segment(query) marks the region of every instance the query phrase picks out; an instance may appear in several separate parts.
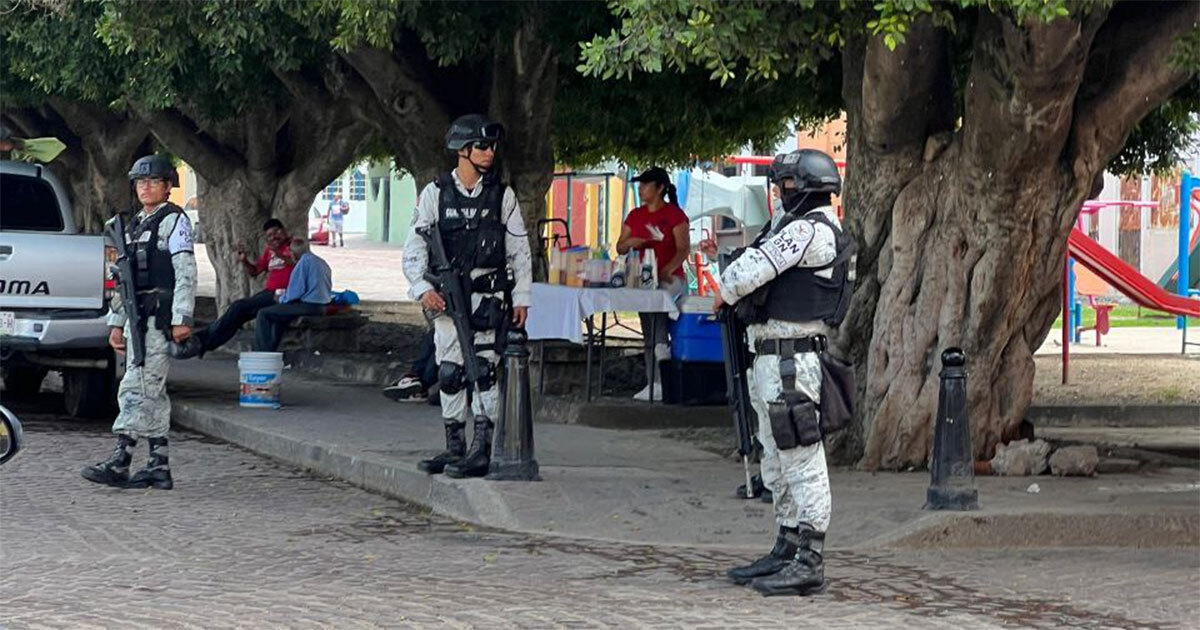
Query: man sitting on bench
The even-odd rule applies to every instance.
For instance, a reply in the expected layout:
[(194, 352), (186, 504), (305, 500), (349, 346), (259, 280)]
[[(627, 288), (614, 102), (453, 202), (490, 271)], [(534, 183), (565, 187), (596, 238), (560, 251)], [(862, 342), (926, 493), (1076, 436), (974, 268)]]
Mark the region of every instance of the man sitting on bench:
[(300, 317), (324, 315), (332, 297), (332, 284), (330, 267), (325, 261), (310, 251), (308, 242), (300, 238), (292, 238), (290, 245), (292, 253), (297, 262), (293, 270), (286, 290), (280, 298), (278, 304), (261, 309), (256, 316), (254, 350), (270, 352), (276, 351), (286, 330), (292, 321)]
[(287, 245), (291, 239), (280, 220), (272, 218), (265, 222), (262, 229), (266, 240), (266, 246), (256, 263), (250, 261), (240, 244), (235, 255), (249, 276), (256, 277), (265, 272), (267, 276), (263, 290), (251, 296), (233, 302), (219, 318), (206, 327), (196, 331), (187, 343), (185, 352), (177, 354), (177, 358), (200, 356), (225, 344), (236, 334), (243, 324), (254, 319), (259, 311), (275, 304), (279, 293), (286, 289), (296, 261)]

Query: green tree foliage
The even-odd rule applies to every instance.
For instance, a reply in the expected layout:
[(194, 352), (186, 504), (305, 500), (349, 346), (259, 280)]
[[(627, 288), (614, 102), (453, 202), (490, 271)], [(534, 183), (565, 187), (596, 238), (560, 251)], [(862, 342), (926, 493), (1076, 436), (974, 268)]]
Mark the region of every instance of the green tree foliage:
[[(963, 84), (970, 63), (975, 14), (982, 9), (1013, 16), (1017, 21), (1048, 21), (1072, 15), (1085, 16), (1115, 4), (1110, 1), (1069, 2), (1065, 0), (963, 0), (935, 3), (925, 0), (881, 0), (873, 3), (802, 0), (780, 2), (773, 0), (614, 0), (609, 7), (621, 20), (620, 25), (581, 43), (578, 70), (586, 75), (609, 78), (633, 76), (636, 72), (659, 73), (668, 70), (687, 72), (700, 68), (722, 84), (742, 78), (769, 81), (821, 73), (823, 63), (837, 56), (849, 37), (882, 36), (891, 50), (904, 43), (913, 19), (929, 15), (935, 24), (949, 28), (955, 39), (953, 62), (956, 70), (956, 112), (962, 113)], [(1192, 148), (1191, 139), (1200, 129), (1200, 80), (1194, 78), (1134, 128), (1123, 151), (1111, 162), (1114, 172), (1125, 174), (1173, 169)], [(1200, 30), (1178, 40), (1171, 63), (1200, 72)], [(826, 81), (823, 86), (837, 91), (838, 85)], [(827, 93), (818, 103), (840, 96)]]

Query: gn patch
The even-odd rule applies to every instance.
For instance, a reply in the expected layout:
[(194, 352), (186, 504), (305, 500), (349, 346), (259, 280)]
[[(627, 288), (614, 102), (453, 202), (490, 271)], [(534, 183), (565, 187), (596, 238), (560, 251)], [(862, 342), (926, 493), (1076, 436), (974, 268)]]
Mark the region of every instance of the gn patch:
[(791, 268), (799, 262), (813, 240), (815, 229), (809, 221), (798, 220), (789, 224), (779, 233), (769, 238), (760, 246), (760, 250), (764, 253), (778, 272)]

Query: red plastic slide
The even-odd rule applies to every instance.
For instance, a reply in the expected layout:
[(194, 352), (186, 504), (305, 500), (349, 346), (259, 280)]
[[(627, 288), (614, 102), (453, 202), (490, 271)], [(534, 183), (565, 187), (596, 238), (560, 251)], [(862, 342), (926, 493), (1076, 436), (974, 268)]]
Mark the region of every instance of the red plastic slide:
[(1200, 317), (1200, 300), (1187, 298), (1169, 293), (1147, 278), (1079, 230), (1072, 229), (1068, 242), (1069, 252), (1072, 257), (1109, 284), (1141, 306), (1178, 315)]

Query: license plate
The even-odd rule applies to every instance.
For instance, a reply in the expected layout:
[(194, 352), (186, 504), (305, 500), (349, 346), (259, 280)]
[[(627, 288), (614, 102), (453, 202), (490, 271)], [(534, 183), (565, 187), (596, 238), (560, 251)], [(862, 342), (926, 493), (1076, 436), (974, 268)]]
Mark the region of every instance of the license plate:
[(15, 313), (10, 311), (0, 311), (0, 335), (15, 335)]

